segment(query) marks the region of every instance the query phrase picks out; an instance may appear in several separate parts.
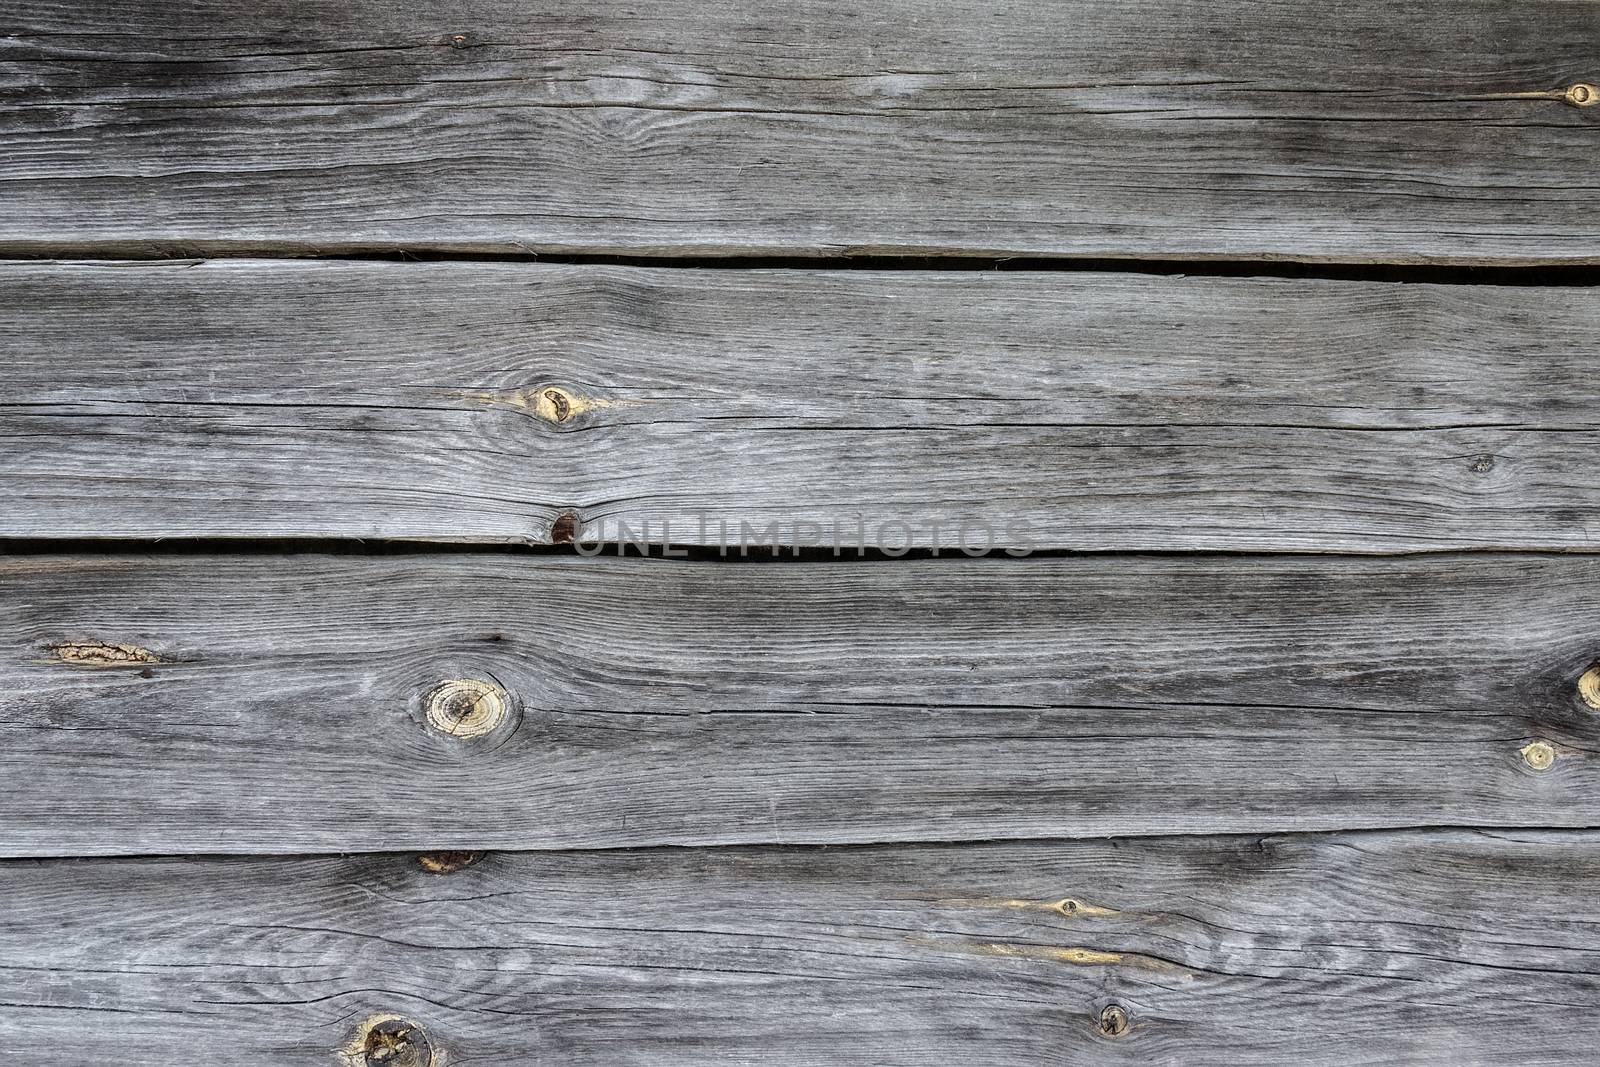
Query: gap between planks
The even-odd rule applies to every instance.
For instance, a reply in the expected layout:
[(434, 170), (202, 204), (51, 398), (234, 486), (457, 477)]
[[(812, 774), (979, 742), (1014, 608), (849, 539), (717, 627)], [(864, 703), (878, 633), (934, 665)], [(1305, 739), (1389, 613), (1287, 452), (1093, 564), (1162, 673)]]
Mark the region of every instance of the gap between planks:
[[(837, 551), (829, 547), (758, 544), (724, 547), (657, 541), (599, 543), (580, 552), (573, 545), (481, 539), (274, 537), (17, 538), (0, 533), (0, 557), (58, 556), (115, 557), (134, 553), (156, 557), (275, 556), (338, 556), (367, 557), (462, 555), (518, 557), (642, 558), (673, 562), (767, 565), (822, 563), (892, 564), (932, 560), (974, 560), (986, 558), (956, 549), (919, 546), (899, 550), (853, 545)], [(1398, 559), (1457, 556), (1474, 559), (1490, 557), (1553, 558), (1600, 554), (1599, 544), (1558, 549), (1504, 545), (1391, 548), (1182, 549), (1058, 548), (1031, 549), (1006, 558), (1046, 560), (1127, 558), (1131, 560), (1329, 558)], [(1000, 557), (1000, 549), (986, 555)]]
[(734, 854), (830, 855), (891, 850), (954, 851), (995, 847), (1060, 848), (1124, 843), (1171, 843), (1238, 844), (1267, 840), (1302, 841), (1398, 838), (1420, 839), (1469, 833), (1496, 840), (1524, 835), (1576, 840), (1600, 832), (1600, 825), (1507, 825), (1443, 823), (1349, 826), (1243, 832), (1235, 831), (1132, 830), (1064, 836), (1057, 834), (902, 839), (892, 837), (834, 842), (722, 841), (689, 844), (673, 842), (612, 845), (491, 847), (487, 848), (433, 847), (231, 852), (178, 852), (144, 851), (101, 853), (78, 852), (9, 854), (0, 851), (0, 870), (8, 866), (158, 862), (228, 863), (267, 860), (290, 862), (362, 857), (367, 859), (460, 856), (557, 857)]
[(1310, 261), (1279, 259), (1208, 259), (1145, 257), (1116, 258), (1022, 255), (975, 256), (963, 249), (944, 252), (915, 251), (898, 254), (854, 254), (820, 250), (813, 254), (754, 254), (739, 252), (694, 255), (671, 252), (627, 254), (569, 252), (529, 248), (525, 250), (459, 249), (444, 245), (349, 247), (259, 246), (156, 242), (75, 243), (28, 245), (0, 242), (0, 262), (171, 265), (178, 268), (198, 266), (210, 260), (268, 260), (486, 264), (523, 263), (735, 271), (754, 270), (920, 272), (1003, 272), (1120, 273), (1183, 277), (1258, 278), (1385, 282), (1401, 284), (1600, 287), (1600, 263), (1541, 263), (1511, 264), (1498, 260), (1401, 264), (1382, 260)]

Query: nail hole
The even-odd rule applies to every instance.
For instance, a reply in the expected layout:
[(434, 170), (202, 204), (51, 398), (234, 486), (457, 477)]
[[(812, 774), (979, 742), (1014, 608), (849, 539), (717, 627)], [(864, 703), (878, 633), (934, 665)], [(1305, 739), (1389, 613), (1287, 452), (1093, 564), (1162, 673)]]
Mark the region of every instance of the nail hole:
[(1592, 106), (1600, 101), (1600, 88), (1588, 83), (1577, 83), (1566, 90), (1565, 97), (1566, 101), (1573, 106), (1584, 107)]

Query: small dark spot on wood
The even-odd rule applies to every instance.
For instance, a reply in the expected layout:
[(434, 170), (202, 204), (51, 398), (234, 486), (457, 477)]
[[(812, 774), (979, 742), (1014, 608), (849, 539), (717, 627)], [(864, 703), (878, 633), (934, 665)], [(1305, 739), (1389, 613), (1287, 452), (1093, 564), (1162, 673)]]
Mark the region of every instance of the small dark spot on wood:
[(1469, 469), (1475, 473), (1486, 473), (1494, 469), (1495, 463), (1495, 459), (1493, 455), (1487, 454), (1483, 454), (1476, 457), (1472, 462)]
[(138, 672), (138, 677), (145, 679), (149, 679), (154, 677), (154, 673), (152, 669), (148, 667), (146, 667)]
[(571, 544), (576, 541), (579, 528), (579, 520), (575, 513), (568, 512), (557, 517), (551, 528), (551, 543), (556, 544)]
[(441, 874), (453, 873), (474, 865), (483, 858), (484, 853), (479, 851), (462, 851), (456, 850), (419, 854), (418, 861), (422, 868), (430, 873)]
[(500, 642), (505, 640), (504, 634), (499, 632), (492, 632), (481, 635), (480, 640), (487, 642)]
[(420, 1027), (406, 1020), (387, 1018), (373, 1023), (367, 1030), (361, 1046), (362, 1061), (369, 1067), (428, 1067), (434, 1060), (430, 1041)]
[(1125, 1034), (1131, 1025), (1127, 1011), (1120, 1005), (1114, 1003), (1108, 1005), (1101, 1010), (1096, 1021), (1099, 1032), (1104, 1036), (1111, 1038), (1116, 1038)]

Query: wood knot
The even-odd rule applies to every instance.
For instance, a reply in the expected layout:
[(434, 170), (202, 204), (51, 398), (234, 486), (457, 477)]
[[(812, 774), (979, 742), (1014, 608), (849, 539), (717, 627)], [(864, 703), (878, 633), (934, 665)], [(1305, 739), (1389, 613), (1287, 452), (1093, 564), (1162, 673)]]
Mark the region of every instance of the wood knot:
[(1130, 1029), (1130, 1020), (1127, 1010), (1118, 1004), (1113, 1003), (1105, 1006), (1099, 1013), (1096, 1019), (1097, 1030), (1105, 1037), (1114, 1038), (1121, 1037)]
[(510, 390), (464, 392), (452, 394), (465, 401), (515, 409), (553, 428), (576, 430), (591, 425), (593, 420), (585, 417), (594, 413), (636, 401), (621, 401), (588, 394), (571, 387), (551, 382)]
[(618, 406), (620, 402), (583, 392), (568, 386), (546, 382), (517, 394), (516, 405), (547, 425), (565, 430), (577, 429), (593, 424), (593, 414)]
[(1120, 914), (1113, 909), (1069, 897), (1052, 902), (1045, 902), (1040, 905), (1046, 910), (1053, 911), (1066, 918), (1109, 918)]
[(395, 1015), (378, 1015), (364, 1021), (352, 1042), (343, 1049), (345, 1061), (352, 1067), (430, 1067), (436, 1061), (431, 1042), (424, 1030), (414, 1022)]
[(48, 646), (48, 651), (59, 661), (79, 666), (92, 667), (106, 667), (139, 666), (163, 663), (162, 659), (149, 649), (129, 644), (118, 644), (100, 641), (89, 640), (60, 642)]
[(425, 702), (426, 720), (432, 728), (453, 738), (470, 739), (487, 735), (501, 728), (511, 718), (510, 701), (504, 690), (492, 683), (475, 679), (458, 679), (443, 681), (427, 695)]
[(579, 407), (572, 394), (558, 387), (550, 386), (538, 390), (534, 405), (534, 413), (547, 421), (558, 424), (567, 422), (577, 411)]
[(551, 544), (560, 545), (572, 544), (576, 542), (581, 526), (578, 516), (572, 512), (566, 512), (557, 517), (552, 524), (550, 534)]
[(453, 34), (448, 37), (448, 43), (452, 48), (459, 49), (464, 49), (468, 47), (472, 44), (472, 39), (469, 34), (461, 33)]
[(418, 855), (419, 866), (429, 873), (440, 874), (454, 873), (478, 863), (485, 854), (480, 851), (441, 851)]
[(1590, 83), (1576, 83), (1564, 91), (1563, 98), (1568, 104), (1578, 107), (1588, 107), (1596, 105), (1600, 100), (1600, 88)]
[(1588, 668), (1577, 680), (1577, 690), (1581, 700), (1591, 709), (1600, 711), (1600, 663), (1596, 663)]
[(1469, 468), (1472, 472), (1481, 474), (1490, 472), (1495, 468), (1495, 456), (1488, 454), (1481, 454), (1474, 458)]
[(1536, 740), (1523, 747), (1520, 751), (1524, 763), (1534, 771), (1545, 771), (1553, 765), (1557, 758), (1556, 748), (1545, 740)]

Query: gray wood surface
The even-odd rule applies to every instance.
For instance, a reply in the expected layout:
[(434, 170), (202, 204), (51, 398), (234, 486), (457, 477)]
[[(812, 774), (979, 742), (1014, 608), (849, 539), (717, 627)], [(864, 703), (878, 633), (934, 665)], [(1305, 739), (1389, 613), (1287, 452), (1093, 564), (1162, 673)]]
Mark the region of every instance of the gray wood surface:
[[(1190, 0), (661, 2), (18, 0), (0, 18), (0, 1063), (393, 1067), (500, 1065), (1487, 1067), (1594, 1063), (1600, 1044), (1600, 394), (1592, 288), (963, 269), (991, 258), (1493, 265), (1600, 264), (1594, 196), (1600, 113), (1600, 1)], [(592, 558), (507, 547), (626, 541), (939, 549), (942, 559)], [(955, 270), (796, 270), (799, 257), (959, 256)], [(439, 262), (296, 260), (402, 250)], [(1476, 272), (1387, 272), (1462, 283)]]
[(100, 0), (87, 4), (16, 0), (0, 26), (0, 158), (6, 159), (0, 250), (25, 252), (66, 246), (325, 251), (398, 246), (709, 254), (894, 252), (1469, 262), (1600, 262), (1592, 197), (1600, 108), (1569, 106), (1562, 91), (1600, 81), (1600, 4), (1575, 0), (1340, 0), (1333, 2), (1114, 0), (997, 5), (987, 0), (706, 4), (693, 0), (512, 3), (507, 0), (354, 0), (344, 3)]
[[(1575, 681), (1600, 655), (1599, 558), (1587, 555), (993, 559), (742, 563), (464, 554), (411, 556), (11, 557), (0, 566), (0, 855), (62, 855), (852, 842), (1456, 825), (1583, 827), (1600, 825), (1595, 712), (1581, 700)], [(432, 717), (442, 682), (497, 684), (500, 703), (455, 699)]]
[(1469, 286), (1073, 273), (687, 270), (517, 264), (215, 261), (197, 264), (5, 264), (0, 267), (0, 496), (0, 535), (15, 537), (325, 536), (548, 543), (560, 516), (575, 513), (574, 536), (692, 544), (793, 543), (1094, 549), (1246, 549), (1381, 552), (1452, 548), (1594, 549), (1599, 535), (1600, 380), (1592, 362), (1600, 305), (1586, 288)]
[[(922, 1066), (958, 1064), (1318, 1065), (1324, 1066), (1590, 1064), (1600, 1031), (1600, 837), (1592, 833), (1508, 831), (861, 848), (494, 854), (452, 874), (427, 873), (413, 856), (0, 863), (0, 1040), (17, 1062), (43, 1067), (106, 1063), (161, 1067), (176, 1063), (330, 1067), (376, 1015), (407, 1034), (389, 1058), (355, 1059), (363, 1067), (424, 1067), (411, 1051), (426, 1042), (439, 1064)], [(1098, 1019), (1114, 1004), (1125, 1014), (1121, 1034), (1102, 1035)]]

